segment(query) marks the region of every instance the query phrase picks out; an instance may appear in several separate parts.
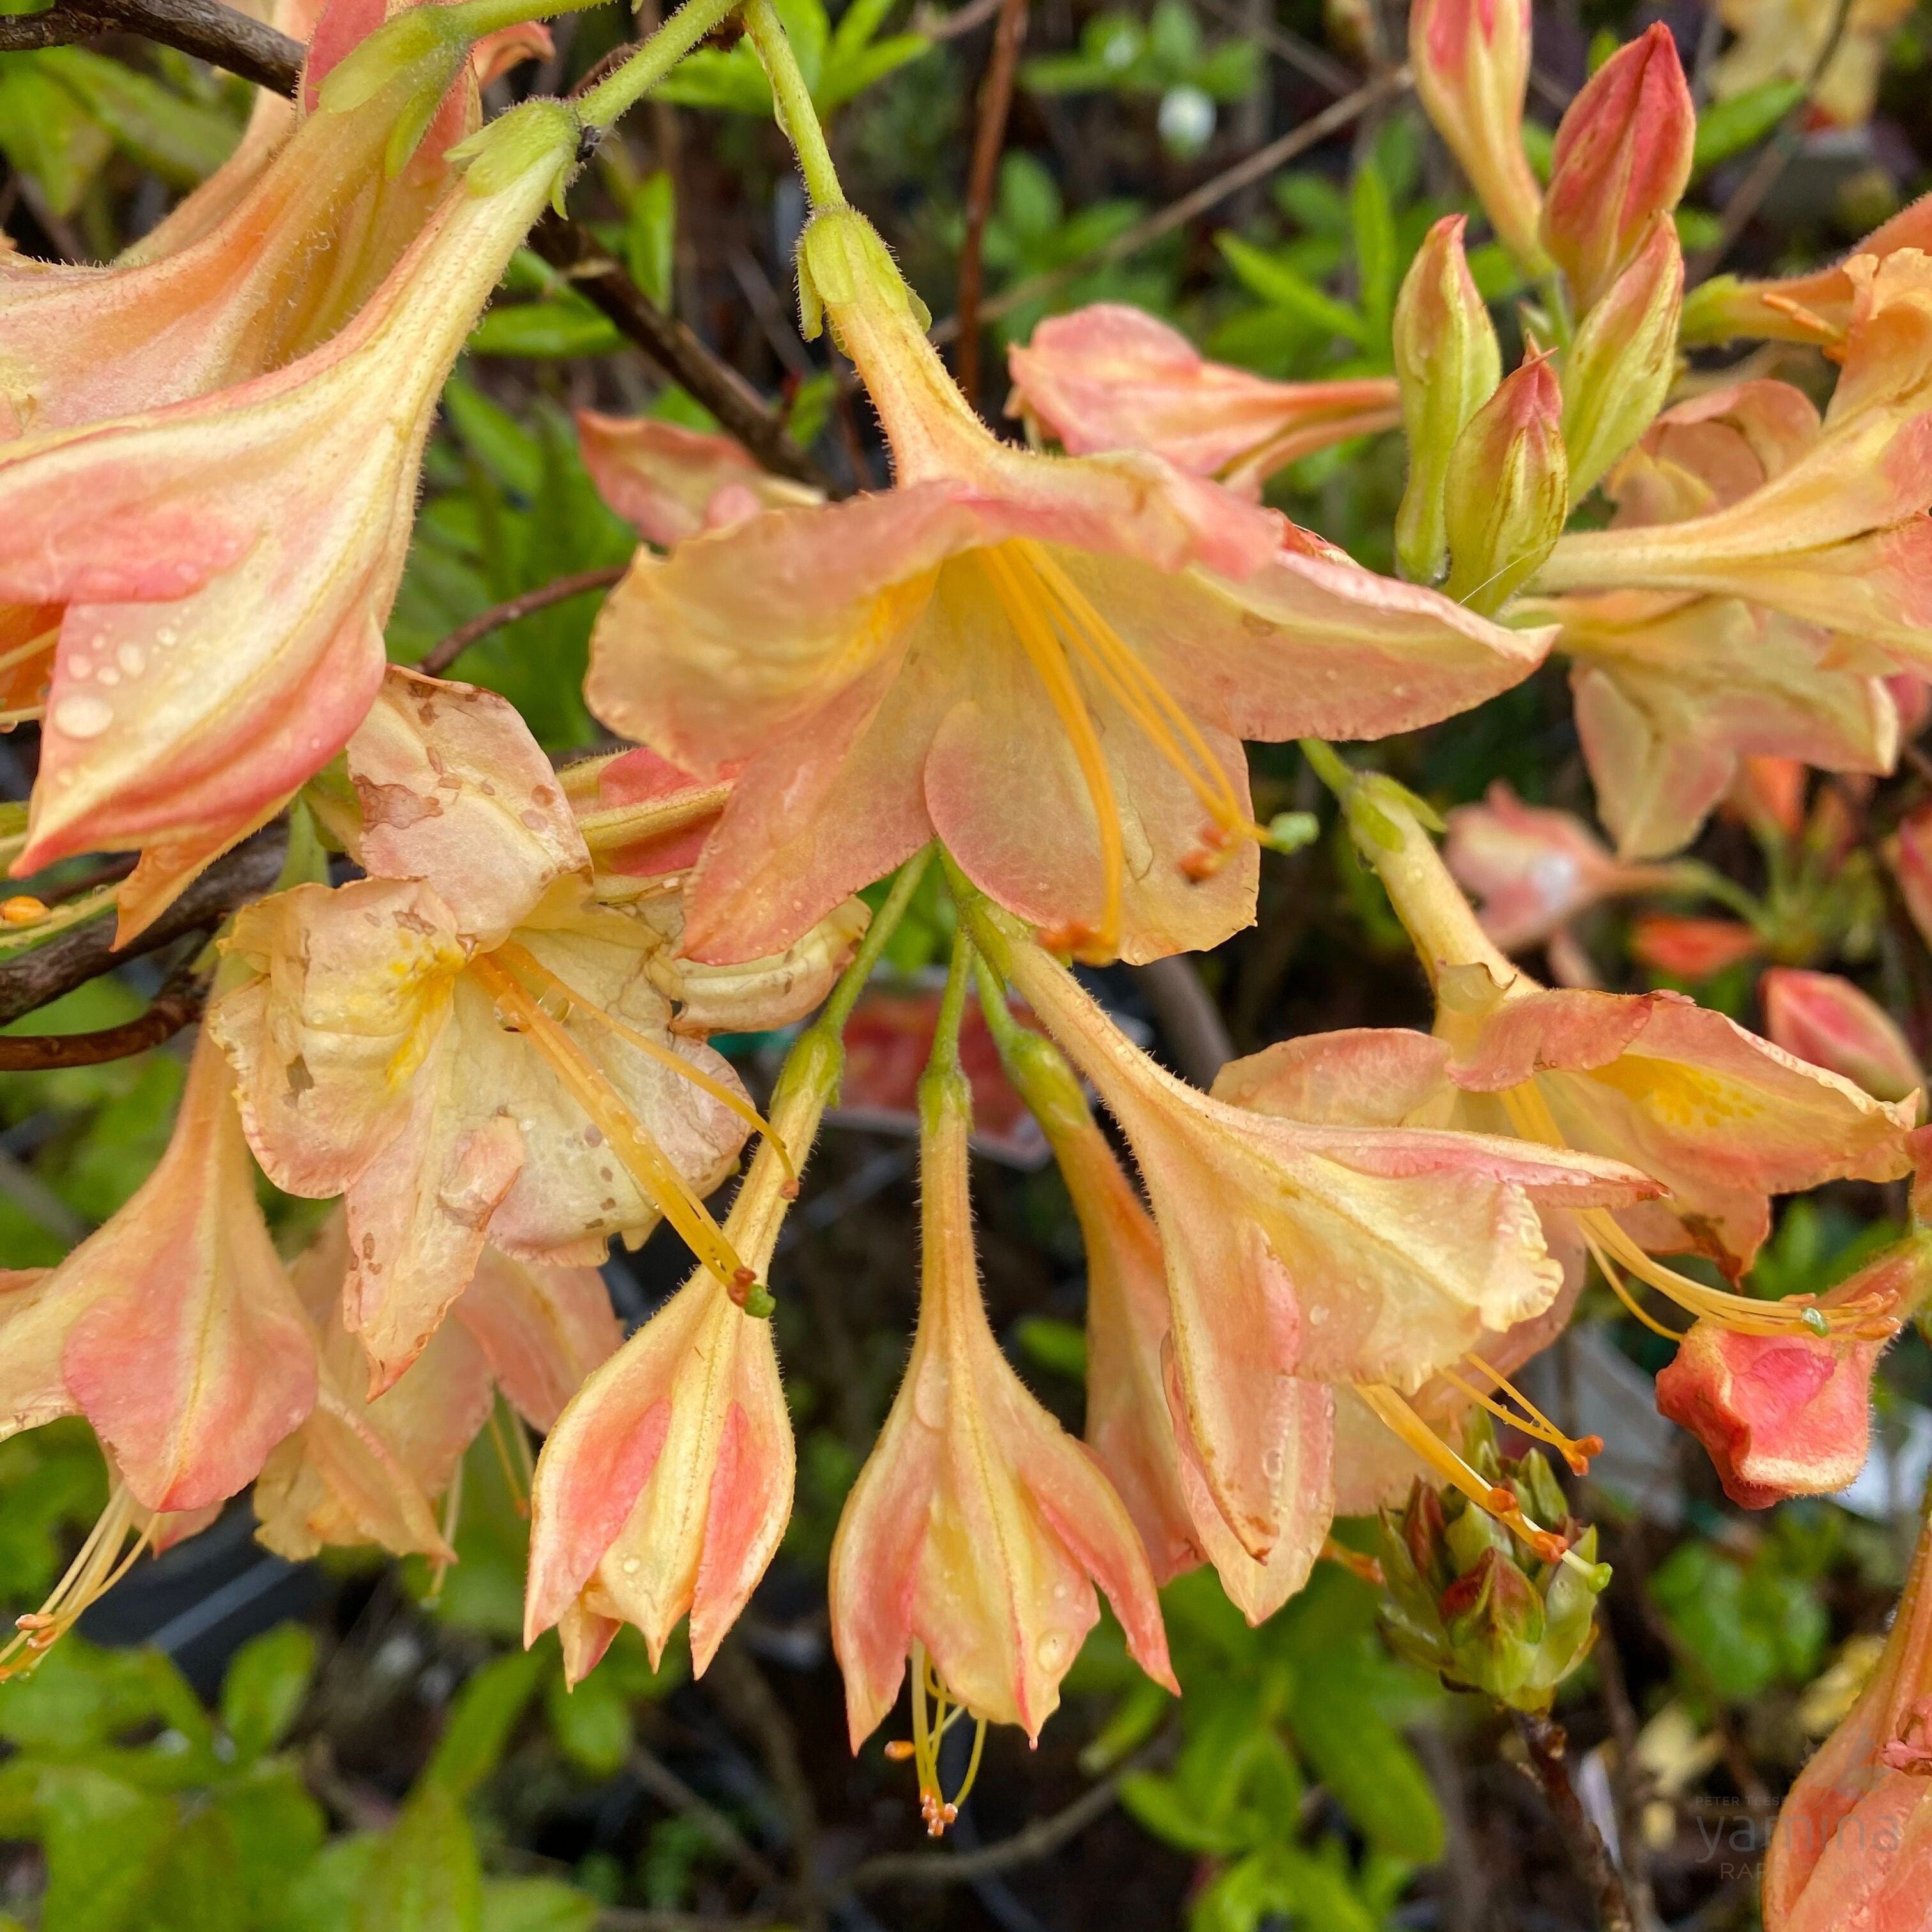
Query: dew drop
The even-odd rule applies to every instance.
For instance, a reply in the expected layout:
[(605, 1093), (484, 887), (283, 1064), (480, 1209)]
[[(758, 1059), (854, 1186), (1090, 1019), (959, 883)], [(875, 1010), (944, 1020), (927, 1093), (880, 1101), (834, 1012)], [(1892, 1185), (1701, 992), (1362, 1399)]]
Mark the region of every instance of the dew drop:
[(98, 675), (99, 682), (104, 686), (111, 687), (118, 684), (120, 680), (120, 673), (113, 665), (104, 664), (100, 667)]
[(124, 641), (118, 646), (116, 658), (121, 670), (130, 677), (138, 676), (144, 668), (146, 655), (140, 645), (133, 641)]
[(108, 729), (113, 721), (113, 710), (107, 699), (91, 692), (77, 692), (63, 696), (53, 707), (50, 719), (57, 730), (69, 737), (86, 740), (97, 737)]
[(94, 665), (90, 660), (76, 656), (70, 660), (64, 668), (68, 677), (73, 681), (86, 681), (94, 676)]
[(633, 1556), (624, 1558), (620, 1565), (621, 1572), (626, 1576), (636, 1574), (641, 1567), (640, 1558)]
[(1058, 1670), (1066, 1658), (1069, 1646), (1066, 1634), (1056, 1630), (1045, 1632), (1037, 1640), (1035, 1647), (1036, 1661), (1042, 1671), (1050, 1672)]

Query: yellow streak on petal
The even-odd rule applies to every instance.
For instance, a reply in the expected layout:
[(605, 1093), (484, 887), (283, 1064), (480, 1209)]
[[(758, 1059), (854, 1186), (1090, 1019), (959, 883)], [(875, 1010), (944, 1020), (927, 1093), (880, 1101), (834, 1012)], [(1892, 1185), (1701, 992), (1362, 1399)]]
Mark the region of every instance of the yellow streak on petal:
[(1118, 952), (1121, 923), (1124, 850), (1118, 800), (1096, 730), (1070, 667), (1065, 651), (1044, 608), (1037, 581), (1024, 573), (1004, 545), (971, 554), (985, 572), (1024, 652), (1069, 736), (1096, 814), (1101, 848), (1104, 887), (1101, 924), (1089, 950), (1098, 958), (1110, 958)]

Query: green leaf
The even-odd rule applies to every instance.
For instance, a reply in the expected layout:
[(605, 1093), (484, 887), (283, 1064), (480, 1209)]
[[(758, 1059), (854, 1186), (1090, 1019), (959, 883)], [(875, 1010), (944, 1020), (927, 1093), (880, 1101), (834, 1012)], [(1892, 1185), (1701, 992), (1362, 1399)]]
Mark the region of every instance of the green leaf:
[(554, 359), (607, 353), (622, 346), (624, 338), (613, 322), (581, 297), (493, 307), (472, 328), (467, 346), (472, 353)]
[(1216, 242), (1244, 284), (1264, 302), (1286, 310), (1324, 333), (1345, 338), (1365, 348), (1371, 345), (1371, 332), (1364, 317), (1348, 306), (1312, 286), (1282, 262), (1228, 231), (1216, 235)]
[(1272, 192), (1277, 205), (1288, 217), (1312, 234), (1343, 239), (1352, 232), (1350, 202), (1340, 188), (1328, 177), (1310, 172), (1299, 171), (1282, 176), (1273, 184)]
[(326, 1816), (292, 1766), (284, 1764), (267, 1768), (221, 1790), (212, 1802), (232, 1829), (239, 1856), (241, 1881), (251, 1926), (272, 1924), (326, 1840)]
[(373, 1832), (351, 1834), (328, 1844), (302, 1870), (278, 1912), (263, 1921), (274, 1932), (355, 1932), (357, 1900), (383, 1839)]
[(538, 1652), (516, 1651), (495, 1658), (471, 1677), (456, 1697), (442, 1733), (424, 1774), (424, 1780), (460, 1798), (470, 1794), (496, 1768), (516, 1724), (536, 1690), (544, 1660)]
[(48, 1882), (42, 1910), (42, 1932), (121, 1932), (140, 1925), (158, 1873), (176, 1831), (179, 1813), (174, 1799), (149, 1795), (92, 1767), (67, 1765), (49, 1769), (42, 1777), (40, 1794)]
[(667, 310), (673, 307), (676, 214), (675, 181), (668, 170), (660, 169), (645, 178), (630, 200), (625, 238), (626, 259), (633, 280), (652, 302)]
[(460, 376), (446, 384), (442, 405), (461, 444), (499, 484), (528, 498), (535, 496), (541, 484), (544, 459), (542, 444), (534, 431)]
[(72, 214), (85, 190), (112, 152), (112, 140), (84, 103), (29, 55), (12, 56), (7, 70), (0, 74), (0, 150), (11, 166), (37, 184), (53, 212), (62, 218)]
[(1084, 1382), (1087, 1372), (1087, 1346), (1084, 1331), (1078, 1324), (1042, 1316), (1028, 1316), (1015, 1324), (1014, 1337), (1028, 1358), (1040, 1366), (1076, 1382)]
[(1393, 210), (1388, 190), (1372, 158), (1357, 170), (1352, 190), (1351, 212), (1361, 306), (1372, 339), (1378, 343), (1388, 338), (1396, 282), (1396, 245)]
[(1768, 135), (1805, 95), (1807, 88), (1802, 80), (1770, 80), (1708, 106), (1697, 118), (1693, 152), (1694, 176), (1753, 146)]
[(442, 1784), (428, 1778), (419, 1782), (392, 1830), (376, 1844), (358, 1889), (352, 1932), (482, 1932), (483, 1886), (475, 1838), (454, 1798)]
[(191, 1742), (205, 1742), (210, 1735), (207, 1720), (191, 1688), (165, 1655), (156, 1652), (107, 1651), (70, 1634), (51, 1650), (31, 1675), (8, 1686), (0, 1701), (0, 1736), (23, 1748), (64, 1756), (79, 1756), (110, 1744), (129, 1731), (160, 1720), (181, 1731)]
[(594, 1778), (609, 1778), (622, 1768), (634, 1741), (630, 1700), (616, 1672), (599, 1670), (572, 1689), (566, 1687), (561, 1671), (555, 1672), (545, 1681), (545, 1714), (560, 1749), (569, 1760)]
[(1182, 1851), (1206, 1856), (1222, 1856), (1240, 1848), (1240, 1835), (1224, 1821), (1215, 1821), (1203, 1816), (1196, 1803), (1170, 1778), (1147, 1772), (1130, 1773), (1120, 1781), (1120, 1796), (1123, 1806), (1140, 1825), (1156, 1838)]
[(263, 1634), (244, 1645), (231, 1662), (221, 1688), (220, 1706), (223, 1724), (242, 1756), (255, 1758), (277, 1747), (286, 1736), (306, 1698), (315, 1663), (315, 1640), (304, 1625), (290, 1622)]
[(481, 1932), (590, 1932), (599, 1916), (599, 1903), (593, 1896), (557, 1881), (538, 1877), (489, 1880), (483, 1888)]
[(181, 1827), (160, 1862), (140, 1923), (142, 1932), (250, 1932), (241, 1856), (229, 1818), (212, 1808), (196, 1813)]
[(1421, 1863), (1432, 1863), (1442, 1855), (1444, 1825), (1434, 1792), (1420, 1765), (1393, 1726), (1364, 1703), (1358, 1688), (1345, 1672), (1324, 1668), (1318, 1663), (1299, 1676), (1288, 1708), (1289, 1728), (1312, 1772), (1330, 1790), (1374, 1850)]
[(174, 187), (192, 188), (217, 168), (235, 146), (240, 130), (226, 115), (203, 104), (190, 101), (123, 63), (78, 46), (47, 50), (38, 57), (81, 100), (127, 153)]

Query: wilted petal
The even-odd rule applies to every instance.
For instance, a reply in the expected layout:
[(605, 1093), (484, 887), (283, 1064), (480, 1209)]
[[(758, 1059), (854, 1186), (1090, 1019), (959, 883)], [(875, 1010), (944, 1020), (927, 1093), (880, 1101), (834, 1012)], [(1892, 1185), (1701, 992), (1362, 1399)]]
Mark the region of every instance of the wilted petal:
[(818, 490), (768, 472), (734, 440), (650, 418), (620, 418), (581, 410), (576, 417), (580, 451), (592, 480), (606, 503), (650, 541), (664, 549), (708, 529), (727, 526), (763, 509), (807, 505), (821, 500)]

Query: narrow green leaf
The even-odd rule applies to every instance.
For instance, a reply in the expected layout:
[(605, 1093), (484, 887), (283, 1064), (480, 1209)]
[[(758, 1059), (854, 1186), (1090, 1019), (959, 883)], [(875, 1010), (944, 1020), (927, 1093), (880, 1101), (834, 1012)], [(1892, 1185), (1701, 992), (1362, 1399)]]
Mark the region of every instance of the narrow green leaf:
[(599, 1903), (592, 1895), (557, 1881), (537, 1877), (490, 1880), (484, 1886), (481, 1932), (590, 1932), (599, 1917)]
[(538, 1653), (516, 1650), (494, 1659), (469, 1680), (455, 1699), (440, 1739), (424, 1775), (425, 1780), (460, 1798), (475, 1790), (497, 1766), (514, 1726), (536, 1688), (544, 1660)]
[(1712, 103), (1697, 118), (1693, 151), (1693, 172), (1698, 175), (1754, 146), (1768, 135), (1805, 94), (1805, 85), (1800, 80), (1768, 81), (1724, 100)]
[(376, 1846), (358, 1892), (352, 1932), (482, 1932), (483, 1887), (475, 1837), (455, 1798), (445, 1786), (428, 1777), (419, 1782), (392, 1830)]
[(284, 1624), (250, 1640), (236, 1653), (224, 1679), (220, 1702), (222, 1723), (242, 1757), (257, 1757), (278, 1745), (286, 1736), (306, 1698), (315, 1663), (315, 1642), (312, 1634), (300, 1624)]
[(1370, 327), (1363, 316), (1346, 304), (1316, 288), (1273, 256), (1226, 230), (1214, 239), (1242, 283), (1266, 302), (1286, 310), (1324, 333), (1343, 337), (1365, 348), (1372, 340)]

